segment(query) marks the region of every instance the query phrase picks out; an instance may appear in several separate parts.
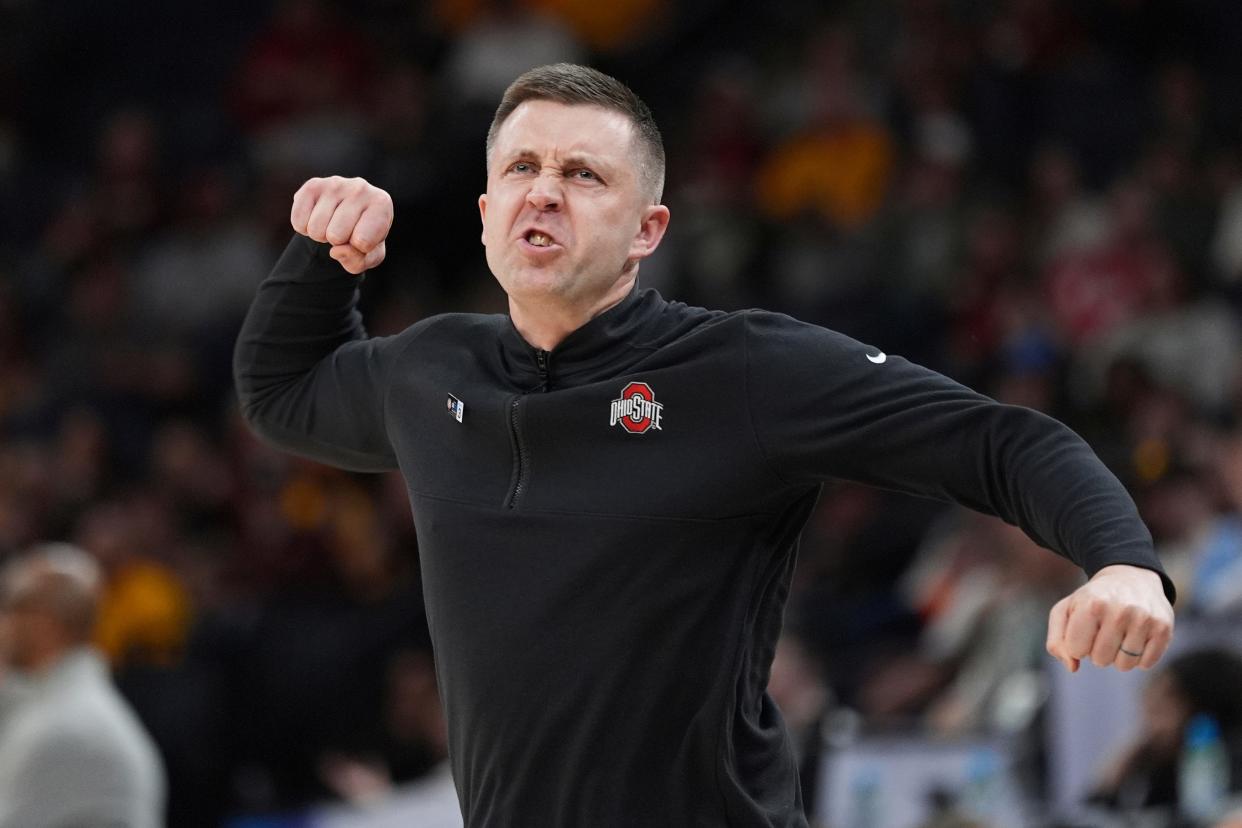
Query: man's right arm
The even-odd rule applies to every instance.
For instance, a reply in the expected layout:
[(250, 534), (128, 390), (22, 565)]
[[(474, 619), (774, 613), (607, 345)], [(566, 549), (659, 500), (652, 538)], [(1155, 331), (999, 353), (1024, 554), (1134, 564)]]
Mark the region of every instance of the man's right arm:
[(243, 325), (234, 353), (234, 376), (242, 415), (259, 435), (285, 450), (339, 467), (361, 471), (379, 471), (396, 467), (396, 460), (386, 428), (384, 410), (389, 368), (404, 338), (368, 339), (356, 307), (360, 274), (383, 259), (383, 240), (393, 220), (388, 195), (358, 179), (311, 179), (295, 196), (291, 220), (297, 233), (259, 289)]

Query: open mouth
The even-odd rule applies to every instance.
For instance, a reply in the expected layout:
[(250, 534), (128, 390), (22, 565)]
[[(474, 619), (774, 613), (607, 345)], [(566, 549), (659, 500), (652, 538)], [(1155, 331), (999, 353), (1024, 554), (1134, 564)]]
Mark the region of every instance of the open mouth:
[(555, 244), (555, 240), (551, 236), (544, 232), (532, 229), (525, 234), (524, 240), (533, 247), (544, 248), (550, 247)]

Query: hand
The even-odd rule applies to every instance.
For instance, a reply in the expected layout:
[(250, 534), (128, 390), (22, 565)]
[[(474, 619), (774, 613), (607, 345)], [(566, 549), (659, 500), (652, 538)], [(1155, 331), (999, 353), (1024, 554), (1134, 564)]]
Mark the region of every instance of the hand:
[(369, 761), (329, 751), (319, 758), (319, 776), (326, 786), (346, 801), (357, 804), (372, 803), (392, 793), (393, 785), (390, 772), (382, 762), (375, 760)]
[(348, 179), (335, 176), (327, 178), (311, 178), (295, 193), (290, 218), (294, 230), (318, 242), (332, 244), (330, 255), (349, 273), (357, 275), (379, 265), (386, 255), (385, 240), (393, 221), (393, 203), (388, 193), (359, 178)]
[(1105, 566), (1084, 585), (1056, 604), (1050, 614), (1046, 649), (1072, 672), (1076, 672), (1082, 659), (1088, 658), (1098, 667), (1114, 666), (1124, 672), (1140, 667), (1147, 669), (1155, 665), (1168, 647), (1173, 631), (1173, 610), (1165, 596), (1159, 575), (1151, 570), (1125, 565)]

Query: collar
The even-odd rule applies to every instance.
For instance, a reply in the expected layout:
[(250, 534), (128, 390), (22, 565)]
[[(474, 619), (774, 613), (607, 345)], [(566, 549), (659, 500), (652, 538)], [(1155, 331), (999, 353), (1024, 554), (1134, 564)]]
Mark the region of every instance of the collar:
[(537, 349), (525, 341), (508, 316), (499, 336), (505, 372), (516, 386), (528, 392), (545, 391), (603, 380), (622, 373), (649, 352), (650, 348), (645, 346), (668, 304), (654, 289), (640, 289), (636, 285), (621, 301), (572, 332), (550, 352)]

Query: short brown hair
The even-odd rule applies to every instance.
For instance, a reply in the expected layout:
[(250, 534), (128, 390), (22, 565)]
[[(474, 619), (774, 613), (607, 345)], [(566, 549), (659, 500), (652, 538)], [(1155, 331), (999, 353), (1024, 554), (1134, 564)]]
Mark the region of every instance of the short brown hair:
[(90, 640), (94, 628), (102, 584), (102, 574), (99, 564), (88, 552), (66, 543), (48, 543), (37, 546), (6, 564), (0, 575), (0, 607), (33, 609), (51, 616), (76, 644)]
[(616, 79), (590, 67), (566, 63), (558, 63), (534, 68), (522, 74), (507, 88), (496, 111), (487, 135), (486, 151), (489, 161), (499, 128), (521, 103), (531, 100), (548, 100), (568, 105), (594, 105), (626, 115), (632, 123), (641, 152), (641, 173), (652, 194), (654, 204), (661, 201), (665, 171), (665, 156), (662, 138), (650, 109), (632, 90)]

